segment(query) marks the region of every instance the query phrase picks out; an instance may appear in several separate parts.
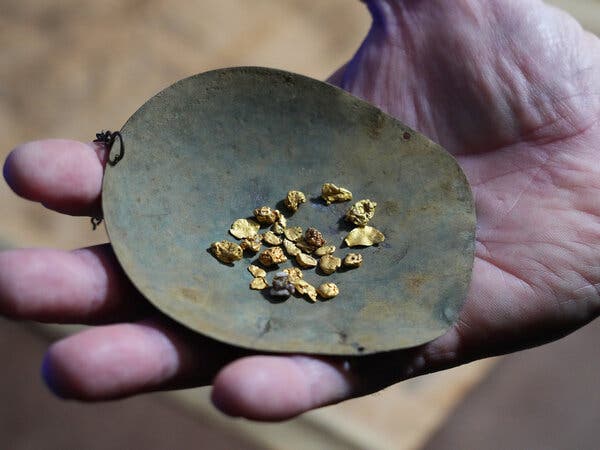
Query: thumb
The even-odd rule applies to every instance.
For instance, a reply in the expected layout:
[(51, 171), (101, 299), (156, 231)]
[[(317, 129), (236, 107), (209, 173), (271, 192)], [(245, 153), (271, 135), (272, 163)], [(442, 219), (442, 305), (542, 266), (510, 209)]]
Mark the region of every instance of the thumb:
[[(335, 71), (327, 80), (329, 83), (347, 90), (351, 91), (350, 75), (360, 64), (361, 54), (366, 51), (366, 47), (370, 46), (377, 36), (381, 36), (386, 27), (386, 23), (390, 22), (387, 17), (391, 18), (394, 13), (392, 6), (387, 4), (388, 0), (359, 0), (365, 4), (372, 18), (372, 23), (369, 31), (363, 42), (351, 60)], [(388, 3), (398, 3), (392, 0)]]
[(414, 49), (409, 48), (411, 44), (410, 31), (404, 22), (403, 15), (408, 12), (409, 7), (404, 5), (404, 0), (360, 0), (365, 3), (372, 18), (372, 23), (368, 33), (352, 58), (329, 77), (327, 81), (373, 104), (389, 114), (399, 117), (399, 111), (395, 107), (398, 103), (397, 94), (405, 94), (399, 87), (399, 82), (410, 78), (413, 59)]

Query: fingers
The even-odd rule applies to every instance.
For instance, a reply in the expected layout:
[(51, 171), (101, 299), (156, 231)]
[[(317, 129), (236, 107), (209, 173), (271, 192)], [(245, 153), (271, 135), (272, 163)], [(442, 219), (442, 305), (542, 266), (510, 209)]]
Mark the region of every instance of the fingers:
[(356, 381), (350, 371), (350, 367), (342, 361), (329, 360), (306, 356), (251, 356), (236, 361), (222, 370), (215, 379), (212, 395), (213, 404), (227, 414), (257, 420), (270, 421), (285, 420), (315, 408), (350, 398), (356, 391)]
[(227, 362), (240, 355), (241, 351), (207, 339), (187, 331), (167, 321), (152, 320), (138, 323), (111, 325), (94, 328), (72, 336), (55, 343), (46, 354), (42, 370), (42, 374), (51, 390), (61, 397), (92, 401), (107, 400), (157, 390), (208, 384), (218, 369)]
[(27, 199), (39, 202), (56, 211), (73, 215), (97, 215), (100, 211), (100, 197), (106, 152), (103, 146), (67, 140), (43, 140), (24, 144), (11, 151), (4, 165), (4, 175), (7, 182), (17, 194)]
[(254, 420), (273, 421), (284, 420), (313, 409), (376, 391), (407, 378), (461, 363), (449, 345), (454, 338), (451, 333), (445, 338), (415, 349), (350, 359), (279, 355), (265, 356), (250, 356), (248, 351), (222, 344), (189, 331), (163, 318), (130, 324), (122, 324), (97, 327), (75, 335), (58, 342), (49, 349), (43, 365), (43, 376), (50, 388), (60, 397), (91, 401), (107, 400), (159, 390), (207, 385), (214, 379), (212, 399), (214, 404), (225, 413)]
[(148, 314), (151, 308), (132, 285), (123, 273), (109, 245), (103, 245), (69, 252), (54, 250), (29, 249), (0, 252), (0, 314), (11, 318), (62, 323), (103, 323), (134, 318)]
[(224, 368), (215, 378), (212, 396), (213, 403), (226, 414), (256, 420), (270, 421), (285, 420), (310, 410), (378, 391), (406, 379), (467, 362), (468, 355), (460, 353), (460, 337), (455, 326), (443, 336), (432, 342), (416, 348), (360, 357), (343, 358), (339, 357), (285, 356), (250, 356), (235, 361)]
[[(169, 321), (156, 319), (137, 323), (102, 326), (85, 331), (57, 342), (48, 350), (41, 372), (51, 390), (61, 397), (89, 401), (108, 400), (152, 391), (182, 387), (208, 385), (222, 367), (249, 352), (216, 342), (186, 330)], [(222, 371), (215, 381), (213, 399), (216, 405), (226, 413), (261, 420), (282, 420), (313, 408), (347, 398), (354, 392), (352, 378), (343, 364), (305, 356), (253, 356), (239, 359)]]

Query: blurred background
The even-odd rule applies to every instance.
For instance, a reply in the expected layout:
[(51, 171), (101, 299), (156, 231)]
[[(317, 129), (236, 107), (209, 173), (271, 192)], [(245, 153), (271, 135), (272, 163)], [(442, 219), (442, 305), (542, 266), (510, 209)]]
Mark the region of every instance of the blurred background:
[[(0, 319), (0, 358), (3, 362), (0, 386), (0, 449), (102, 449), (143, 448), (148, 450), (170, 448), (253, 449), (487, 449), (525, 448), (590, 449), (600, 447), (596, 429), (600, 419), (600, 393), (596, 386), (600, 371), (600, 323), (594, 323), (554, 344), (504, 357), (483, 361), (399, 384), (375, 395), (315, 411), (282, 424), (268, 425), (223, 417), (210, 406), (207, 388), (151, 395), (97, 405), (60, 402), (45, 390), (39, 375), (39, 366), (47, 344), (75, 328), (18, 323)], [(152, 95), (181, 78), (215, 68), (239, 65), (262, 65), (285, 69), (324, 79), (351, 57), (371, 25), (365, 5), (357, 0), (103, 0), (0, 0), (0, 155), (3, 159), (19, 142), (51, 137), (91, 140), (99, 129), (118, 129), (132, 113)], [(108, 241), (102, 229), (92, 233), (89, 219), (64, 217), (18, 198), (0, 182), (0, 247), (46, 246), (67, 249)], [(600, 33), (600, 0), (564, 0), (551, 2), (571, 11), (587, 29)]]

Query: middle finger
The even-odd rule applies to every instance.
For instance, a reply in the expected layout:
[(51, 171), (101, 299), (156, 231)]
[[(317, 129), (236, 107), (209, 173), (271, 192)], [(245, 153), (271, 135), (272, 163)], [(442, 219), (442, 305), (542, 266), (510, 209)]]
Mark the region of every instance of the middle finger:
[(135, 288), (125, 275), (119, 265), (110, 245), (106, 244), (68, 252), (49, 249), (25, 249), (0, 252), (0, 314), (16, 319), (33, 320), (43, 322), (96, 324), (130, 320), (148, 315), (153, 309)]

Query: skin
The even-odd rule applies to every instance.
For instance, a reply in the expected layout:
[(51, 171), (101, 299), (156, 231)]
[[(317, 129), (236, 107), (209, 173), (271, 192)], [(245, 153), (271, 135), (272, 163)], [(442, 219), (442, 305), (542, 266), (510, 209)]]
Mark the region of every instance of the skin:
[[(599, 129), (600, 42), (566, 14), (535, 0), (371, 0), (366, 3), (374, 18), (372, 28), (355, 57), (332, 77), (331, 82), (369, 101), (440, 143), (458, 159), (472, 186), (478, 214), (476, 256), (471, 287), (459, 320), (443, 337), (417, 348), (357, 359), (318, 358), (306, 355), (282, 356), (252, 354), (187, 332), (147, 305), (123, 275), (108, 245), (68, 252), (49, 250), (15, 250), (0, 253), (0, 314), (10, 318), (66, 323), (100, 324), (51, 345), (43, 364), (43, 374), (52, 391), (65, 398), (94, 401), (123, 397), (156, 390), (213, 384), (212, 402), (226, 414), (271, 422), (288, 418), (309, 410), (372, 392), (411, 377), (548, 342), (572, 332), (597, 317), (600, 312), (600, 174)], [(10, 154), (3, 169), (7, 181), (17, 194), (58, 211), (75, 215), (97, 215), (105, 155), (102, 147), (63, 139), (25, 143)]]

